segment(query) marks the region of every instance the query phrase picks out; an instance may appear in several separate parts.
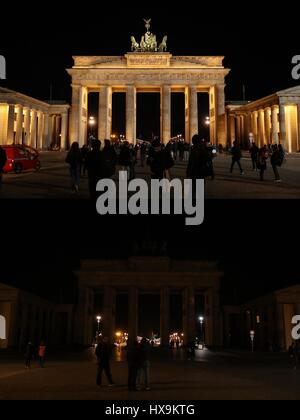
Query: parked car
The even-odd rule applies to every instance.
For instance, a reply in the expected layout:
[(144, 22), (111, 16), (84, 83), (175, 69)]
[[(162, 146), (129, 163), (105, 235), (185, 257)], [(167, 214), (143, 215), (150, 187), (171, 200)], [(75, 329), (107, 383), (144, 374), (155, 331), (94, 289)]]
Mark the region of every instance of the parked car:
[(20, 173), (26, 170), (32, 170), (39, 171), (41, 164), (39, 159), (39, 155), (38, 151), (33, 148), (29, 146), (23, 145), (11, 145), (7, 146), (2, 146), (5, 151), (7, 156), (7, 160), (2, 172), (7, 173), (11, 172)]

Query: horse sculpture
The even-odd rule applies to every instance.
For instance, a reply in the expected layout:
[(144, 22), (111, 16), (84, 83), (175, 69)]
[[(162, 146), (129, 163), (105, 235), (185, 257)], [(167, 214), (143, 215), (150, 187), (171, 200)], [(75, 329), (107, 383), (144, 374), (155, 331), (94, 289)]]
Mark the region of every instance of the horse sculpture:
[(167, 50), (167, 41), (168, 37), (166, 36), (165, 35), (160, 45), (159, 46), (159, 51), (162, 52), (166, 52)]
[(131, 47), (131, 51), (138, 51), (139, 47), (139, 45), (136, 41), (134, 36), (132, 36), (131, 39), (131, 43), (132, 43)]

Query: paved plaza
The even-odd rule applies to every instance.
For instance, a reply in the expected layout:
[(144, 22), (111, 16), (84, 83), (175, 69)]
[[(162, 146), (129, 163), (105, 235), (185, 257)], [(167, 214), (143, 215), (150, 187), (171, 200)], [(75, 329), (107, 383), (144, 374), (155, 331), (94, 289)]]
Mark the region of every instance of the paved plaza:
[(9, 399), (26, 399), (113, 400), (168, 400), (263, 399), (300, 399), (300, 370), (293, 369), (287, 354), (253, 354), (245, 352), (212, 352), (208, 350), (197, 350), (195, 361), (186, 360), (183, 352), (178, 350), (162, 352), (154, 348), (151, 363), (151, 391), (143, 391), (129, 392), (126, 385), (127, 375), (127, 364), (125, 360), (125, 352), (118, 354), (112, 364), (113, 377), (116, 384), (114, 387), (107, 387), (105, 378), (101, 388), (95, 386), (96, 362), (92, 351), (49, 358), (45, 369), (40, 369), (35, 361), (31, 370), (24, 370), (22, 359), (7, 358), (3, 356), (0, 359), (0, 400)]
[[(231, 175), (229, 171), (231, 161), (231, 157), (227, 155), (219, 155), (214, 161), (216, 176), (214, 181), (207, 179), (205, 193), (207, 198), (226, 199), (294, 199), (300, 197), (300, 154), (293, 154), (288, 156), (285, 164), (280, 169), (282, 183), (275, 184), (273, 172), (269, 163), (264, 182), (260, 182), (258, 173), (252, 170), (252, 163), (246, 151), (242, 163), (246, 175), (241, 176), (237, 167)], [(10, 174), (4, 175), (4, 183), (0, 198), (28, 198), (32, 199), (46, 198), (71, 199), (78, 198), (83, 199), (88, 198), (88, 185), (87, 176), (82, 178), (79, 194), (74, 195), (70, 188), (70, 180), (68, 166), (65, 162), (65, 152), (41, 152), (42, 169), (39, 173), (30, 172), (19, 174)], [(172, 177), (184, 178), (186, 173), (186, 163), (177, 163), (172, 170)], [(150, 181), (150, 172), (148, 167), (141, 168), (139, 160), (136, 169), (136, 176)]]

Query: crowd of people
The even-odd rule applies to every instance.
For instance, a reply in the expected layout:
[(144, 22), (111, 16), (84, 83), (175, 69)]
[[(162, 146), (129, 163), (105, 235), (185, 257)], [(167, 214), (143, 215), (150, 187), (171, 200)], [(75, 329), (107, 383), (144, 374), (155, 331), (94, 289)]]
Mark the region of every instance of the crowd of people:
[[(139, 342), (136, 340), (129, 340), (127, 344), (128, 382), (128, 391), (136, 391), (143, 388), (148, 391), (150, 390), (150, 360), (151, 346), (149, 342), (145, 337)], [(95, 353), (97, 358), (98, 365), (96, 382), (98, 386), (102, 386), (102, 380), (103, 372), (105, 372), (109, 386), (114, 386), (115, 384), (112, 377), (110, 362), (112, 355), (113, 346), (110, 343), (107, 337), (99, 336)]]

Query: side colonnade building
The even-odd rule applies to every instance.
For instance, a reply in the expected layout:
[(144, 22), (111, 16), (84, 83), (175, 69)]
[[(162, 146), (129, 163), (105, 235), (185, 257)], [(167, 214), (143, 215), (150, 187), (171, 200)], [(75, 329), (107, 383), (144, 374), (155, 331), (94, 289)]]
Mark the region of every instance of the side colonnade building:
[(67, 149), (68, 143), (69, 105), (64, 102), (51, 102), (41, 101), (20, 93), (4, 88), (0, 87), (0, 145), (24, 144), (39, 150), (46, 150), (52, 145), (56, 145), (63, 149)]
[(235, 139), (245, 147), (249, 146), (250, 139), (253, 139), (259, 147), (270, 144), (281, 144), (287, 152), (292, 153), (299, 152), (300, 148), (300, 86), (299, 86), (277, 92), (271, 95), (255, 101), (242, 105), (230, 104), (226, 106), (227, 124), (227, 143), (231, 145)]

